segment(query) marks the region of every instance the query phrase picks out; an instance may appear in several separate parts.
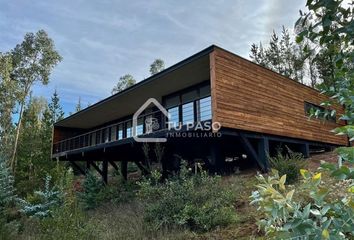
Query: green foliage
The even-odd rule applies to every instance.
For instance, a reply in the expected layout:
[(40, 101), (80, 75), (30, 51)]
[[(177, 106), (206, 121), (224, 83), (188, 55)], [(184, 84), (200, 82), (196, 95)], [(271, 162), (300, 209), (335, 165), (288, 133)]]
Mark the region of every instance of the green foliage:
[(114, 87), (111, 92), (112, 95), (122, 91), (123, 90), (135, 84), (136, 82), (136, 81), (132, 75), (128, 74), (125, 75), (120, 77), (117, 83)]
[(145, 220), (149, 223), (156, 229), (160, 229), (164, 227), (178, 226), (187, 227), (194, 230), (203, 231), (207, 231), (218, 226), (224, 226), (229, 224), (235, 220), (235, 213), (232, 205), (233, 201), (233, 194), (220, 186), (220, 176), (208, 176), (207, 172), (201, 171), (200, 175), (192, 175), (188, 170), (185, 162), (183, 160), (179, 176), (168, 180), (164, 183), (160, 183), (161, 174), (156, 171), (153, 172), (151, 178), (143, 180), (139, 184), (141, 188), (138, 195), (142, 201), (146, 204), (145, 208)]
[[(331, 97), (332, 101), (323, 104), (328, 107), (334, 104), (339, 104), (345, 107), (345, 113), (340, 116), (340, 120), (345, 120), (348, 126), (335, 129), (335, 133), (339, 135), (347, 135), (350, 139), (352, 134), (347, 130), (351, 129), (354, 122), (354, 59), (354, 50), (353, 46), (354, 33), (353, 29), (354, 9), (354, 4), (347, 4), (344, 0), (332, 1), (309, 0), (306, 5), (309, 11), (308, 13), (301, 13), (301, 16), (296, 23), (297, 27), (301, 28), (301, 32), (299, 33), (297, 38), (299, 42), (305, 39), (310, 41), (317, 47), (323, 47), (333, 52), (333, 55), (330, 62), (333, 69), (333, 84), (330, 86), (322, 86), (322, 91)], [(354, 155), (346, 154), (351, 150), (345, 151), (342, 149), (340, 153), (344, 152), (346, 156), (351, 157), (352, 163)]]
[(300, 153), (294, 152), (289, 149), (288, 150), (288, 154), (284, 154), (279, 150), (276, 155), (277, 156), (272, 157), (268, 156), (269, 162), (271, 167), (279, 171), (279, 175), (286, 175), (286, 183), (288, 184), (292, 184), (296, 182), (297, 182), (300, 176), (300, 169), (302, 169), (306, 167), (307, 163), (304, 159), (302, 154)]
[(13, 132), (14, 128), (12, 122), (12, 115), (16, 105), (17, 90), (18, 86), (16, 81), (11, 78), (12, 66), (12, 60), (10, 54), (4, 54), (0, 52), (0, 154), (7, 159), (11, 157), (12, 151)]
[(150, 66), (150, 74), (153, 75), (158, 73), (165, 69), (165, 65), (163, 60), (161, 59), (155, 59), (153, 63)]
[(11, 74), (12, 78), (18, 83), (18, 89), (17, 100), (20, 107), (16, 132), (11, 163), (11, 167), (14, 173), (17, 165), (17, 152), (24, 108), (27, 97), (30, 95), (32, 86), (37, 82), (47, 85), (49, 82), (49, 77), (53, 68), (60, 62), (62, 58), (56, 50), (53, 41), (44, 30), (41, 30), (36, 33), (28, 33), (26, 34), (22, 43), (17, 45), (11, 52), (12, 63), (13, 67)]
[(58, 190), (57, 186), (51, 187), (50, 184), (52, 177), (48, 175), (45, 179), (45, 186), (43, 190), (35, 191), (31, 197), (29, 201), (24, 199), (18, 199), (19, 204), (23, 208), (19, 211), (26, 214), (26, 215), (40, 218), (44, 218), (52, 215), (52, 208), (56, 207), (61, 205), (64, 195), (64, 193)]
[(43, 219), (40, 223), (41, 235), (40, 239), (46, 239), (44, 240), (54, 239), (52, 240), (59, 239), (73, 240), (82, 239), (84, 240), (89, 239), (97, 239), (96, 232), (96, 227), (91, 224), (89, 220), (85, 214), (80, 208), (76, 201), (67, 202), (61, 207), (54, 208), (52, 213), (52, 217)]
[(101, 179), (97, 178), (92, 172), (88, 172), (86, 175), (83, 185), (84, 192), (80, 193), (79, 192), (79, 197), (80, 201), (83, 205), (84, 209), (92, 209), (98, 206), (99, 204), (102, 200), (102, 190), (104, 187), (104, 185)]
[(6, 162), (1, 157), (0, 160), (0, 209), (0, 213), (3, 213), (4, 209), (10, 205), (14, 201), (15, 197), (14, 181), (13, 177), (10, 172), (10, 169), (6, 166)]
[(0, 233), (1, 239), (14, 239), (14, 234), (17, 233), (18, 229), (17, 223), (11, 219), (9, 212), (10, 209), (14, 203), (16, 197), (15, 192), (14, 184), (14, 180), (10, 170), (6, 165), (5, 159), (0, 158)]
[(281, 36), (279, 36), (273, 31), (268, 47), (264, 48), (261, 42), (260, 45), (252, 44), (251, 49), (250, 58), (255, 62), (274, 71), (298, 81), (303, 83), (304, 77), (306, 72), (310, 72), (311, 69), (306, 69), (311, 66), (306, 65), (304, 52), (303, 54), (302, 50), (302, 46), (291, 39), (288, 29), (283, 26)]
[[(301, 174), (304, 180), (298, 189), (290, 189), (285, 185), (286, 175), (280, 177), (277, 171), (273, 170), (272, 174), (266, 178), (262, 175), (256, 176), (259, 182), (256, 186), (258, 190), (252, 193), (251, 198), (251, 204), (257, 204), (258, 210), (264, 213), (265, 218), (259, 221), (259, 225), (266, 233), (270, 238), (283, 239), (294, 237), (306, 236), (310, 239), (351, 239), (354, 235), (352, 227), (354, 223), (354, 206), (352, 186), (348, 189), (343, 190), (348, 193), (343, 195), (343, 199), (334, 199), (329, 197), (331, 192), (338, 191), (338, 186), (334, 184), (335, 188), (331, 188), (329, 184), (323, 184), (321, 173), (314, 174), (306, 170), (302, 169)], [(307, 194), (309, 202), (300, 202), (293, 199), (297, 191)]]

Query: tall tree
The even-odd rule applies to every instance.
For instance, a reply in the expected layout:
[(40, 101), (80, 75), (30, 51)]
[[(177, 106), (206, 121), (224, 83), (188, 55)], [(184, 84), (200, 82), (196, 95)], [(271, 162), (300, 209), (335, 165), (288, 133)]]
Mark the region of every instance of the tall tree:
[(75, 112), (78, 112), (82, 110), (81, 97), (79, 97), (78, 102), (75, 107)]
[(23, 120), (19, 138), (17, 157), (18, 161), (16, 168), (17, 173), (15, 179), (16, 185), (20, 192), (27, 192), (27, 190), (32, 190), (35, 185), (40, 182), (47, 172), (49, 172), (51, 167), (53, 167), (52, 161), (50, 161), (50, 156), (42, 149), (50, 147), (50, 136), (46, 136), (48, 139), (43, 139), (44, 135), (44, 131), (51, 135), (50, 130), (46, 129), (46, 122), (43, 120), (45, 115), (48, 111), (48, 105), (46, 99), (42, 97), (34, 97), (30, 94), (29, 98), (24, 107)]
[(41, 30), (36, 33), (27, 33), (24, 38), (24, 41), (16, 46), (11, 52), (13, 67), (12, 76), (19, 84), (21, 90), (17, 100), (20, 108), (19, 112), (19, 116), (16, 129), (16, 133), (11, 162), (11, 168), (15, 173), (16, 163), (17, 163), (16, 158), (18, 143), (22, 122), (23, 113), (26, 100), (30, 93), (32, 87), (34, 83), (39, 82), (45, 85), (49, 83), (49, 77), (53, 69), (62, 59), (58, 52), (55, 49), (53, 41), (44, 30)]
[(128, 74), (121, 76), (118, 81), (116, 85), (112, 90), (111, 93), (112, 95), (122, 91), (123, 90), (135, 84), (136, 82), (136, 81), (132, 75)]
[(165, 65), (163, 60), (161, 59), (155, 59), (153, 63), (150, 66), (150, 71), (151, 75), (157, 74), (158, 73), (165, 69)]
[(11, 158), (12, 136), (13, 127), (12, 120), (12, 116), (16, 103), (16, 99), (18, 87), (17, 82), (11, 78), (12, 66), (12, 60), (10, 54), (4, 54), (0, 53), (0, 153), (7, 160)]
[(305, 74), (305, 69), (306, 67), (304, 61), (305, 57), (302, 51), (301, 46), (294, 41), (290, 36), (288, 29), (283, 26), (281, 36), (279, 37), (274, 30), (269, 43), (269, 47), (264, 48), (261, 42), (259, 45), (253, 44), (251, 45), (251, 49), (250, 58), (256, 63), (268, 68), (285, 76), (293, 79), (297, 81), (303, 82)]

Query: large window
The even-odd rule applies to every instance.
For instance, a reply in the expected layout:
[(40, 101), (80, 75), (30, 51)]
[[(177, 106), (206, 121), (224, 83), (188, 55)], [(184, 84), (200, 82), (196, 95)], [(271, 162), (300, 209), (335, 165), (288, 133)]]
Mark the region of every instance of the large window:
[(137, 122), (136, 131), (136, 135), (138, 136), (144, 134), (144, 118), (138, 118)]
[(126, 136), (127, 138), (132, 137), (132, 123), (131, 122), (127, 122), (126, 125)]
[(123, 134), (124, 127), (123, 129), (123, 124), (119, 124), (117, 127), (117, 140), (119, 140), (123, 139), (124, 135)]
[(176, 93), (170, 95), (164, 98), (164, 102), (165, 106), (170, 114), (170, 118), (169, 121), (172, 126), (178, 126), (180, 122), (183, 124), (192, 123), (196, 121), (205, 121), (211, 119), (211, 106), (210, 87), (210, 83), (204, 83), (198, 85)]
[(199, 121), (203, 121), (210, 120), (212, 118), (211, 107), (211, 97), (209, 96), (210, 97), (203, 98), (199, 100), (199, 104), (198, 119)]
[(308, 116), (310, 116), (316, 113), (318, 114), (315, 114), (319, 116), (319, 118), (327, 120), (332, 122), (336, 122), (336, 114), (332, 115), (331, 116), (330, 112), (328, 113), (324, 107), (316, 105), (317, 104), (308, 103), (310, 102), (305, 102), (304, 105), (305, 114)]
[(176, 93), (170, 95), (164, 98), (164, 103), (170, 115), (169, 123), (177, 127), (181, 121), (182, 124), (192, 123), (196, 121), (203, 121), (211, 119), (211, 106), (210, 87), (210, 83), (204, 83), (198, 85)]
[(168, 111), (170, 115), (169, 123), (171, 127), (177, 127), (179, 124), (179, 107), (177, 107), (179, 106), (168, 109)]
[(182, 105), (182, 119), (183, 125), (194, 122), (194, 102), (190, 102)]

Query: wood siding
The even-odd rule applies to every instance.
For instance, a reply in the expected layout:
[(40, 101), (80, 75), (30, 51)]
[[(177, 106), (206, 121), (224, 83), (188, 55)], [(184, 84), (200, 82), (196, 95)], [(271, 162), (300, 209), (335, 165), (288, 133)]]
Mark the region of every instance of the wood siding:
[[(346, 145), (347, 141), (346, 137), (334, 135), (331, 130), (343, 123), (337, 124), (333, 122), (310, 119), (305, 115), (304, 106), (305, 101), (318, 105), (328, 98), (313, 89), (298, 83), (224, 50), (217, 48), (210, 55), (210, 63), (211, 89), (213, 113), (213, 121), (219, 121), (223, 127), (289, 137), (340, 145)], [(338, 123), (338, 116), (343, 110), (341, 106), (336, 106)]]

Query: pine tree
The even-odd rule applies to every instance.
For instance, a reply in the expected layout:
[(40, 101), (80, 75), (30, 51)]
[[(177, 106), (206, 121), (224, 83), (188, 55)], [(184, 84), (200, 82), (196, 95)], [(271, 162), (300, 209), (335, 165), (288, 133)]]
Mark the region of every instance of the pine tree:
[(9, 168), (7, 166), (6, 162), (3, 157), (0, 157), (0, 218), (4, 213), (4, 211), (6, 207), (14, 201), (16, 196), (15, 195), (14, 183), (14, 179)]

